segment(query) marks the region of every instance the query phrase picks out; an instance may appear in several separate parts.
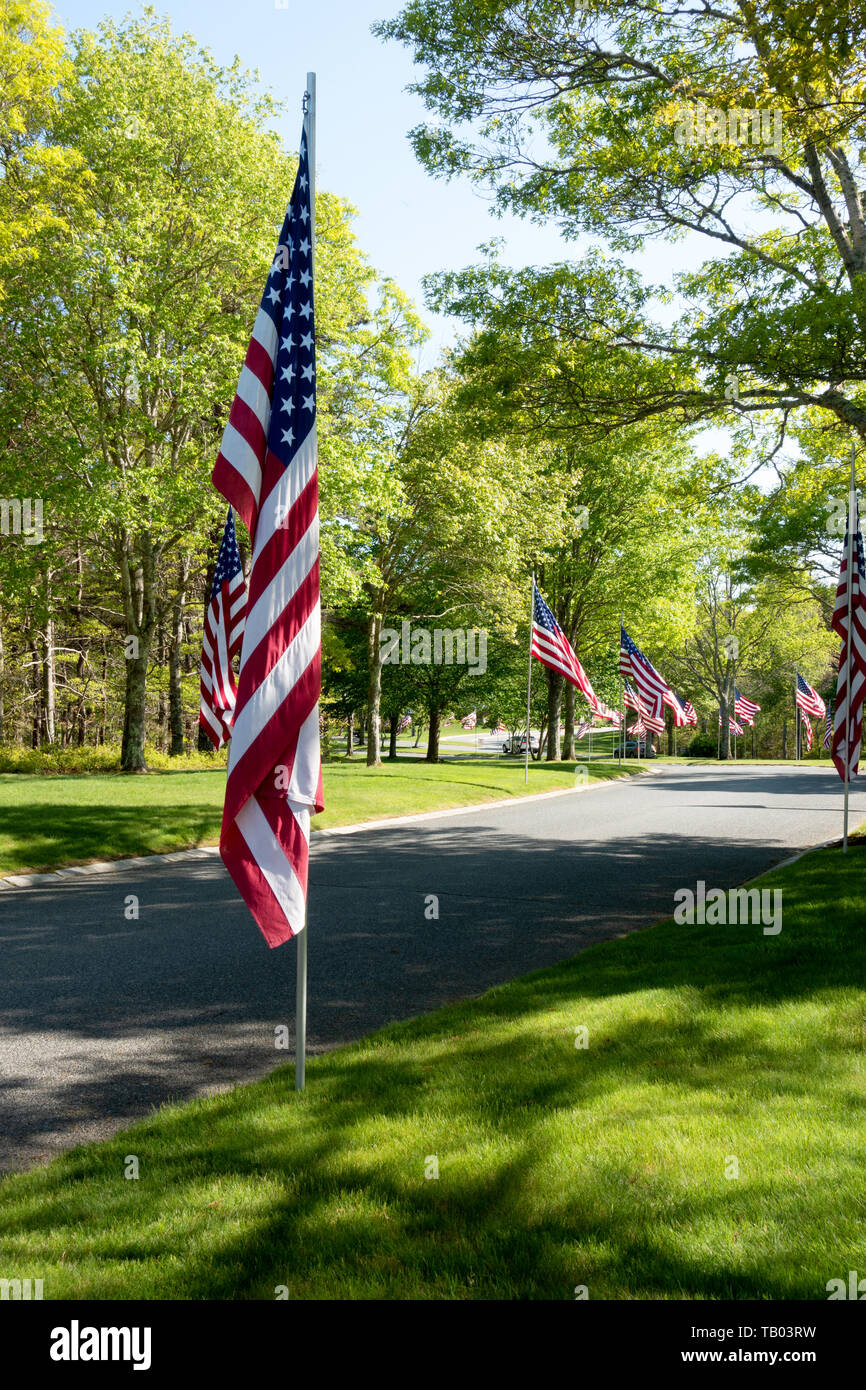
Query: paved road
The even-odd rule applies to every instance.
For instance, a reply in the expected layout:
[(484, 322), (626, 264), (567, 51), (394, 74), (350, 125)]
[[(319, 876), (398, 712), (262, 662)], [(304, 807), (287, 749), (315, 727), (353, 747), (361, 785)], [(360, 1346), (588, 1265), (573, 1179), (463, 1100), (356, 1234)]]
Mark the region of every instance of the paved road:
[[(311, 1055), (398, 1018), (405, 1018), (567, 957), (593, 942), (624, 934), (672, 914), (674, 889), (704, 879), (710, 887), (731, 887), (797, 850), (840, 833), (841, 788), (832, 770), (742, 765), (728, 768), (671, 766), (639, 779), (533, 803), (485, 809), (315, 841), (311, 867), (309, 1041)], [(274, 1027), (293, 1022), (295, 948), (268, 951), (217, 858), (211, 856), (123, 869), (0, 892), (0, 1168), (22, 1167), (86, 1140), (105, 1137), (166, 1099), (200, 1096), (267, 1072), (292, 1054), (275, 1050)], [(139, 898), (139, 920), (125, 920), (124, 900), (131, 893)], [(440, 920), (425, 920), (425, 899), (438, 895)], [(854, 820), (866, 817), (866, 793), (852, 797)]]

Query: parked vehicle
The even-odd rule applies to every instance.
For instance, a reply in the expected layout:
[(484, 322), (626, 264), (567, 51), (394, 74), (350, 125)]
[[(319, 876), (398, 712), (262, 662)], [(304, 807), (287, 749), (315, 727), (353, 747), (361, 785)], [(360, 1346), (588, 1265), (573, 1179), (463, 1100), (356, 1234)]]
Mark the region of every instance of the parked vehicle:
[[(639, 746), (636, 740), (627, 740), (624, 746), (623, 755), (627, 758), (633, 757), (647, 760), (655, 758), (657, 754), (652, 742), (648, 744), (642, 740)], [(619, 748), (614, 749), (614, 756), (619, 756)]]
[[(514, 734), (503, 742), (502, 751), (504, 755), (525, 755), (526, 749), (526, 734)], [(532, 732), (530, 746), (532, 754), (537, 754), (539, 747), (539, 734)]]

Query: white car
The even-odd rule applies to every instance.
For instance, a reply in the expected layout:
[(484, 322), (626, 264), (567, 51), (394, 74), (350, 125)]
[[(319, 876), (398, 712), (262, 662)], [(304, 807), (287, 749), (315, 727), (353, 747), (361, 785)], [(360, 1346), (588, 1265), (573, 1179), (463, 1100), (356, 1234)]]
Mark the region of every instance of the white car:
[[(526, 749), (526, 737), (525, 733), (511, 735), (509, 739), (503, 742), (502, 751), (504, 755), (525, 755)], [(534, 731), (531, 735), (530, 746), (533, 755), (539, 751), (539, 736)]]

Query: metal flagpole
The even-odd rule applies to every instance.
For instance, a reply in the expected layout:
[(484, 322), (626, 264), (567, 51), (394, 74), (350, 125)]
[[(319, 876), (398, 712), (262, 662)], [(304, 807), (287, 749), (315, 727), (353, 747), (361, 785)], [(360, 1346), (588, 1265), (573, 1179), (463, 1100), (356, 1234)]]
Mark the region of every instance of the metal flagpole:
[(531, 695), (532, 649), (532, 630), (534, 611), (535, 580), (533, 571), (532, 578), (530, 612), (529, 639), (528, 676), (526, 730), (525, 765), (525, 785), (528, 784), (528, 771), (530, 752), (530, 717)]
[(795, 700), (794, 708), (795, 730), (795, 760), (799, 763), (801, 750), (800, 745), (800, 726), (799, 709), (797, 703), (797, 677), (795, 672), (794, 684)]
[(852, 592), (855, 545), (853, 528), (857, 505), (855, 473), (856, 448), (852, 442), (851, 451), (851, 469), (849, 489), (848, 512), (847, 599), (846, 705), (845, 746), (844, 811), (843, 840), (843, 853), (847, 853), (848, 841), (849, 791), (850, 783), (850, 750), (852, 721), (851, 680), (852, 630)]
[[(621, 687), (621, 723), (619, 741), (619, 754), (618, 761), (621, 766), (625, 752), (626, 722), (625, 717), (624, 683), (624, 677), (620, 669)], [(621, 658), (622, 630), (622, 616), (620, 613), (620, 628), (621, 626), (619, 649)]]
[(720, 760), (720, 752), (721, 730), (721, 724), (722, 724), (720, 712), (720, 706), (719, 709), (719, 727), (717, 739), (717, 760)]
[[(304, 927), (298, 935), (296, 997), (296, 1034), (295, 1089), (302, 1092), (305, 1088), (306, 1037), (307, 1031), (307, 982), (308, 936), (306, 902)], [(308, 71), (304, 101), (304, 111), (310, 183), (310, 201), (311, 217), (310, 236), (311, 248), (310, 255), (312, 283), (315, 287), (315, 241), (316, 111), (316, 74)]]

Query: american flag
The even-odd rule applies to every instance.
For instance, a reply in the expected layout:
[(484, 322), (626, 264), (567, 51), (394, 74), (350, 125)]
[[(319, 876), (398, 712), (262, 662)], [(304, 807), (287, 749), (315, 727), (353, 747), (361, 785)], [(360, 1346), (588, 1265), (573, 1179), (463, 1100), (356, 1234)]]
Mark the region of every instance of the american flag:
[(833, 702), (831, 701), (827, 708), (825, 732), (823, 740), (823, 748), (828, 751), (831, 749), (833, 738)]
[(614, 711), (599, 699), (596, 704), (592, 707), (594, 716), (598, 718), (612, 723), (615, 728), (619, 728), (622, 722), (622, 717), (620, 711)]
[(648, 714), (639, 694), (625, 681), (624, 686), (624, 703), (626, 707), (634, 710), (640, 717), (644, 728), (648, 728), (657, 733), (664, 730), (665, 725), (663, 716), (655, 716)]
[(696, 727), (698, 722), (697, 713), (692, 703), (687, 700), (684, 701), (680, 699), (680, 703), (684, 711), (686, 718), (686, 722), (689, 727)]
[(593, 709), (597, 704), (597, 697), (579, 661), (547, 604), (546, 604), (533, 580), (532, 628), (531, 633), (531, 653), (549, 668), (559, 671), (563, 676), (584, 693)]
[(575, 729), (575, 737), (577, 741), (582, 740), (592, 727), (591, 722), (582, 719)]
[(296, 180), (213, 474), (213, 483), (244, 519), (252, 540), (249, 604), (243, 640), (220, 845), (221, 857), (271, 948), (299, 933), (305, 923), (310, 815), (323, 809), (318, 706), (321, 677), (313, 249), (313, 214), (306, 122)]
[(475, 728), (477, 720), (476, 712), (473, 710), (471, 713), (461, 719), (462, 726), (465, 730), (470, 731)]
[(508, 732), (506, 726), (500, 719), (491, 731), (495, 734), (503, 734)]
[(412, 725), (412, 718), (410, 714), (405, 714), (398, 720), (398, 732), (404, 732)]
[[(739, 723), (735, 717), (729, 715), (729, 726), (730, 732), (736, 736), (742, 736), (744, 733), (744, 727)], [(722, 721), (721, 714), (719, 714), (719, 727), (722, 728)]]
[(679, 728), (688, 726), (689, 721), (685, 707), (673, 690), (669, 688), (663, 697), (664, 703), (672, 710), (675, 726)]
[(810, 720), (804, 709), (800, 708), (800, 716), (804, 730), (805, 730), (807, 751), (811, 751), (813, 740), (813, 733)]
[(663, 704), (669, 691), (668, 685), (628, 635), (625, 629), (621, 626), (620, 672), (626, 680), (633, 679), (643, 708), (643, 716), (647, 727), (655, 732), (662, 732), (665, 726)]
[(201, 667), (200, 723), (216, 748), (222, 747), (229, 740), (237, 693), (232, 659), (241, 649), (247, 605), (246, 585), (235, 530), (233, 509), (229, 507), (227, 520), (218, 554), (204, 627)]
[(797, 683), (796, 692), (796, 703), (805, 715), (821, 719), (826, 713), (826, 707), (824, 701), (817, 692), (798, 672), (796, 679)]
[(633, 734), (639, 736), (645, 735), (647, 731), (647, 726), (643, 719), (639, 717), (627, 730), (628, 734)]
[(754, 725), (754, 718), (757, 712), (760, 712), (761, 707), (756, 703), (744, 696), (735, 688), (735, 716), (739, 720), (750, 725)]
[[(854, 538), (854, 562), (851, 581), (851, 608), (852, 630), (850, 648), (850, 688), (848, 683), (849, 645), (847, 595), (848, 548), (850, 541), (850, 529), (846, 534), (834, 611), (831, 622), (843, 643), (839, 661), (835, 706), (832, 757), (841, 778), (845, 780), (846, 762), (849, 777), (857, 776), (862, 735), (863, 702), (866, 691), (866, 568), (859, 516), (859, 507), (855, 505), (853, 518)], [(848, 528), (853, 523), (849, 513)]]

